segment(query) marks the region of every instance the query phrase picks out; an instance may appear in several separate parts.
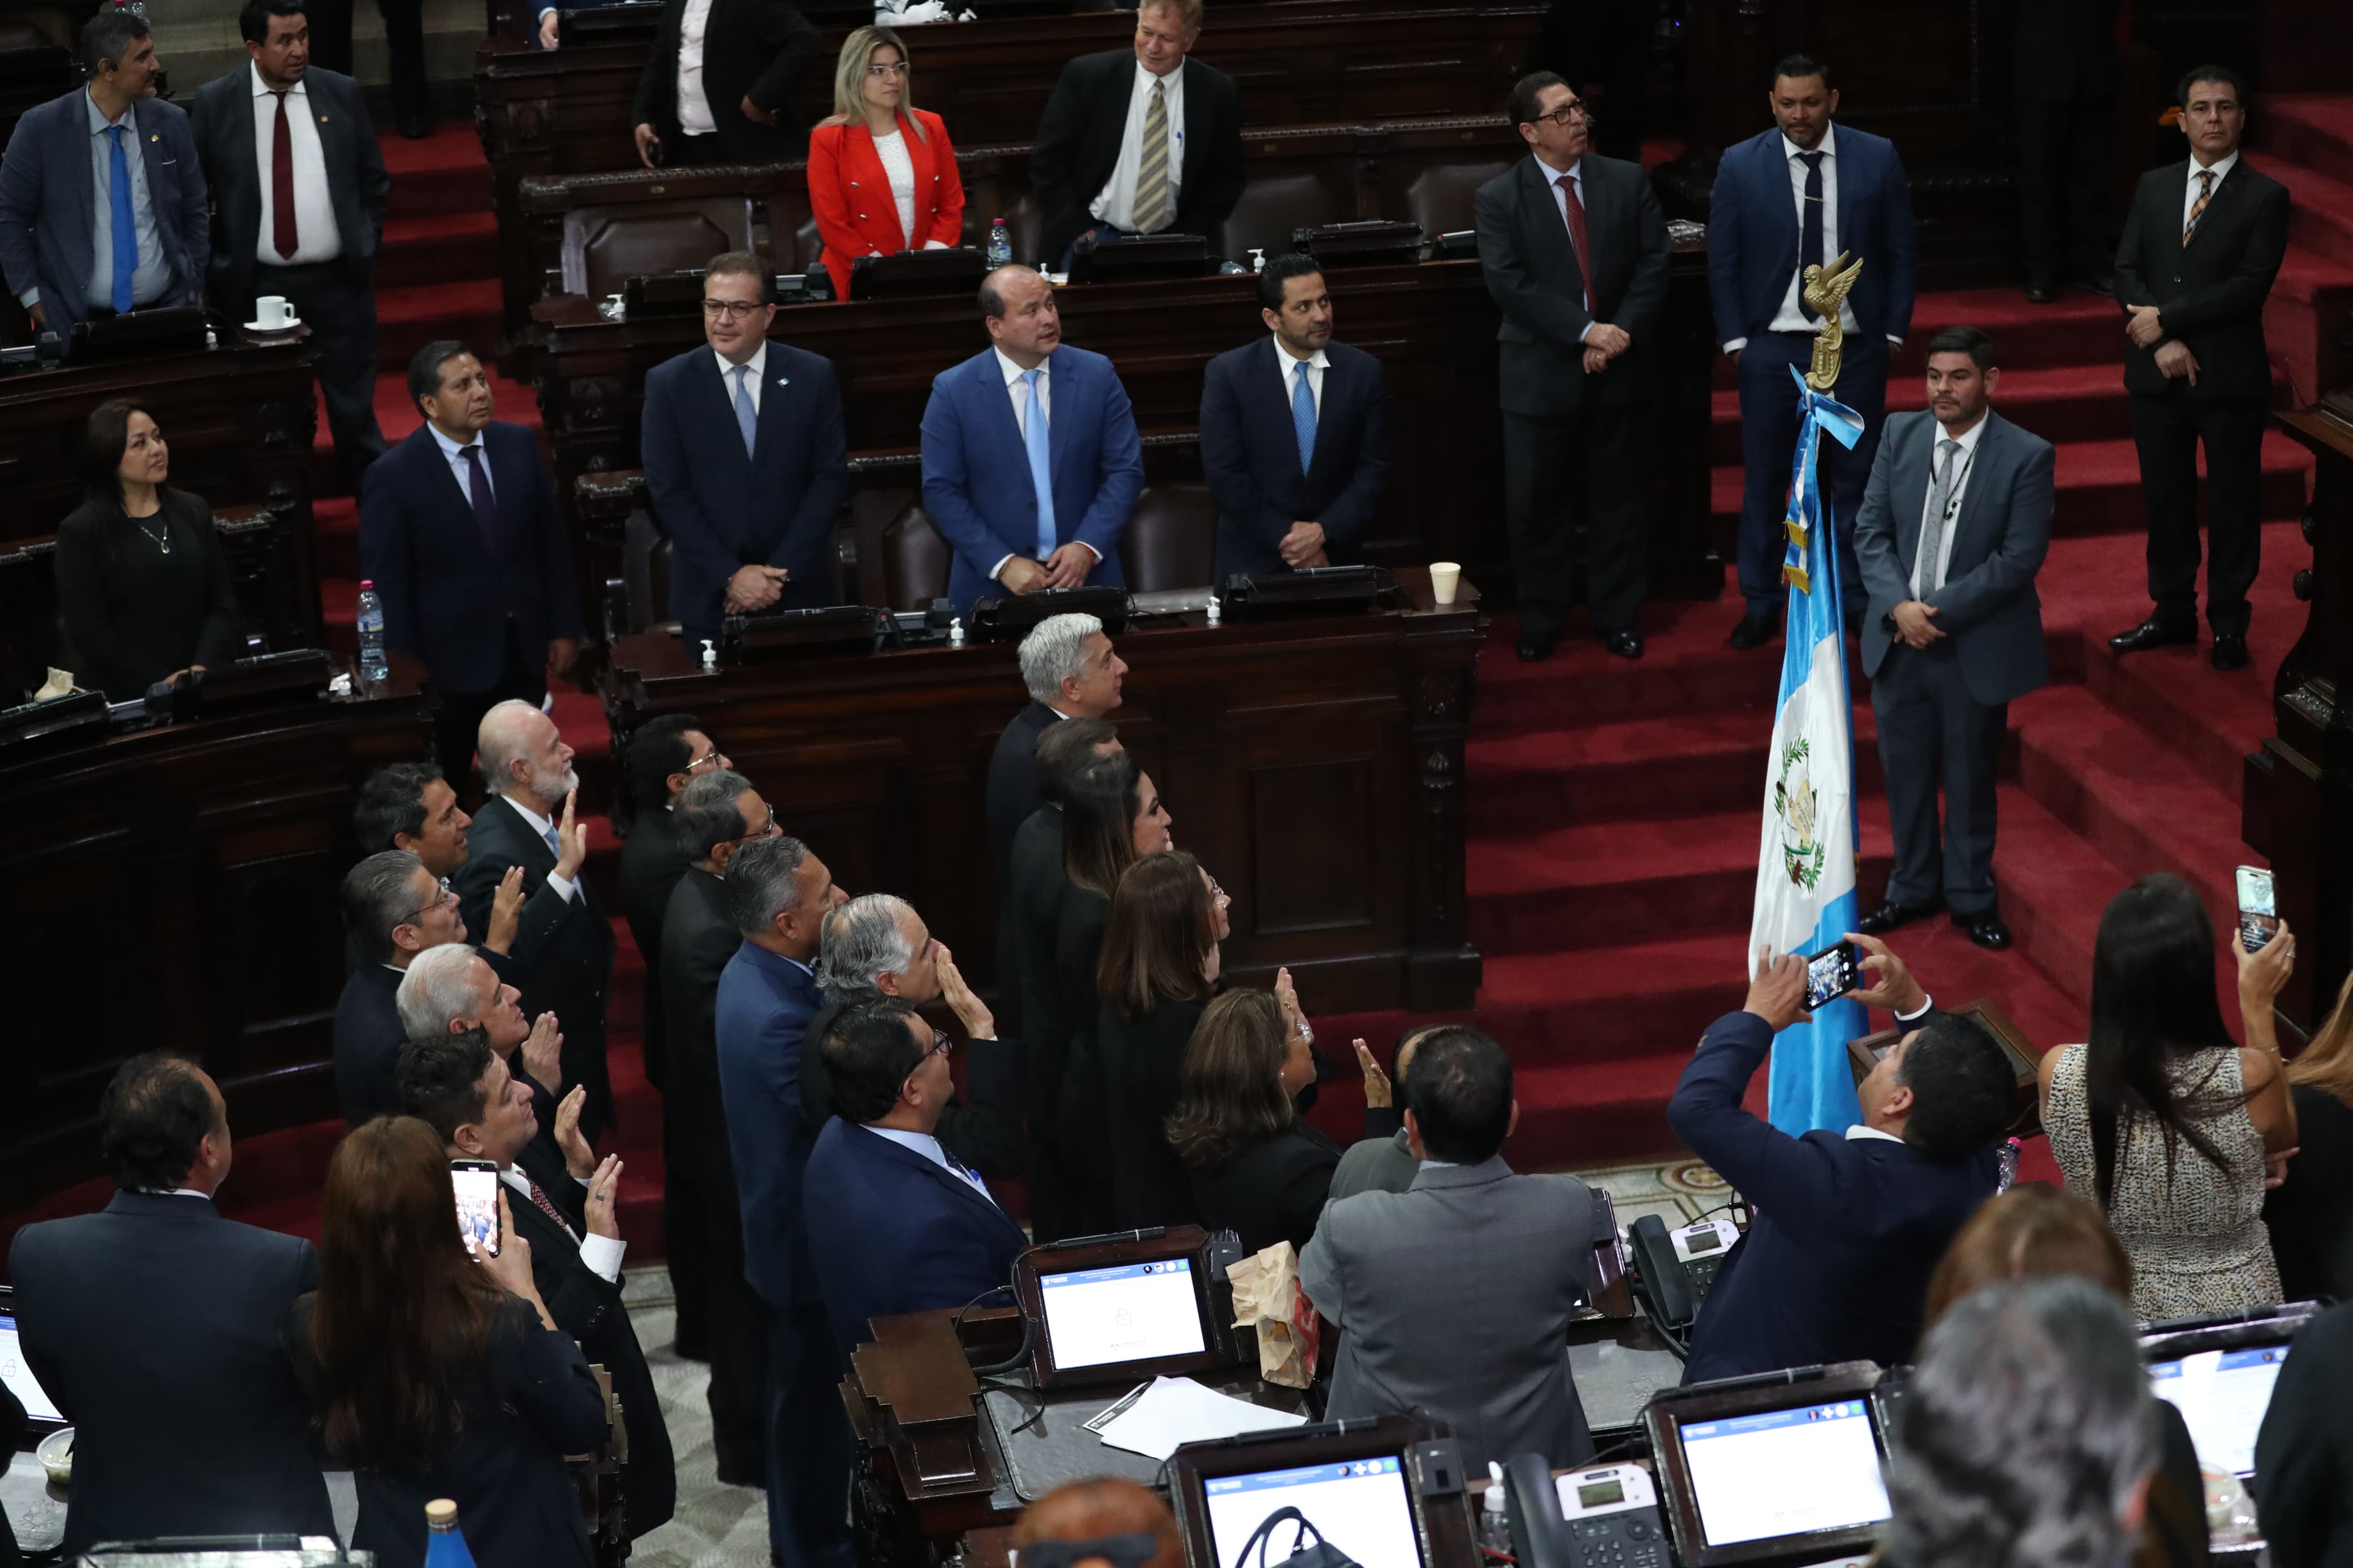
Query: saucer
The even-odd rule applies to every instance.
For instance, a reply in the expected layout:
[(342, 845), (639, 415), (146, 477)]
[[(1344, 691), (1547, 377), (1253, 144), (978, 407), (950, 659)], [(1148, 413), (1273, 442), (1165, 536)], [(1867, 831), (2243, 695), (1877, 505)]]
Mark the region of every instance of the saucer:
[(250, 331), (270, 333), (290, 331), (305, 324), (298, 318), (290, 318), (278, 326), (266, 326), (259, 321), (244, 323), (244, 330)]

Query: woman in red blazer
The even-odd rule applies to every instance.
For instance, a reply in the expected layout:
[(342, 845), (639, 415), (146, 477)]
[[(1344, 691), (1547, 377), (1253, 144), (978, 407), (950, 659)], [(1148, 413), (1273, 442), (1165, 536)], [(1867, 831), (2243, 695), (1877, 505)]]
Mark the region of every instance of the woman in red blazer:
[(913, 108), (908, 56), (897, 35), (888, 27), (864, 26), (850, 33), (840, 54), (835, 82), (835, 113), (811, 131), (807, 168), (809, 195), (837, 299), (848, 299), (851, 264), (858, 257), (960, 244), (965, 196), (952, 145), (941, 116)]

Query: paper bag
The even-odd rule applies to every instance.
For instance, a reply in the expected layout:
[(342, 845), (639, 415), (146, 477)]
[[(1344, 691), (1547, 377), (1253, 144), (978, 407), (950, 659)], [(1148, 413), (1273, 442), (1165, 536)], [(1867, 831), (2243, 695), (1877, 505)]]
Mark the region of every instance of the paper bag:
[(71, 695), (81, 689), (76, 684), (73, 673), (50, 666), (46, 682), (34, 695), (32, 700), (37, 702), (51, 700)]
[(1312, 1382), (1317, 1359), (1319, 1320), (1316, 1310), (1298, 1286), (1296, 1255), (1289, 1241), (1282, 1241), (1231, 1266), (1228, 1277), (1233, 1291), (1234, 1328), (1254, 1327), (1259, 1345), (1261, 1379), (1278, 1385), (1305, 1390)]

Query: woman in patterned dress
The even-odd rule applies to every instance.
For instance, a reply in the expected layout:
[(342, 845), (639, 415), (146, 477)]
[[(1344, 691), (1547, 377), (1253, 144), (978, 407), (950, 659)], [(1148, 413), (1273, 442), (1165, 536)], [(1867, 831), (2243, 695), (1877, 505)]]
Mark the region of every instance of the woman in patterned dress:
[(2273, 1003), (2293, 968), (2294, 935), (2285, 926), (2254, 955), (2232, 940), (2246, 1045), (2236, 1047), (2228, 1036), (2212, 981), (2215, 961), (2213, 929), (2195, 892), (2178, 877), (2157, 874), (2117, 894), (2104, 913), (2095, 946), (2089, 1040), (2047, 1054), (2040, 1067), (2043, 1122), (2068, 1186), (2097, 1200), (2132, 1258), (2134, 1313), (2144, 1322), (2277, 1304), (2282, 1296), (2278, 1273), (2261, 1219), (2264, 1188), (2294, 1152), (2297, 1125), (2274, 1031)]

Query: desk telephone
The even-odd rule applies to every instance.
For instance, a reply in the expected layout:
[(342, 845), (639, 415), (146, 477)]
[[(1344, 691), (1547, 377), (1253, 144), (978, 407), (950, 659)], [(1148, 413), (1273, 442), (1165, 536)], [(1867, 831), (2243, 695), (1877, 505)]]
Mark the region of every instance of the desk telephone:
[(1655, 1214), (1640, 1216), (1630, 1228), (1629, 1242), (1633, 1268), (1640, 1279), (1650, 1318), (1673, 1340), (1691, 1326), (1726, 1255), (1739, 1237), (1739, 1228), (1727, 1217), (1704, 1218), (1670, 1232)]
[(1505, 1469), (1514, 1554), (1523, 1568), (1669, 1568), (1668, 1535), (1651, 1474), (1640, 1466), (1627, 1463), (1596, 1466), (1554, 1477), (1542, 1455), (1515, 1458)]

